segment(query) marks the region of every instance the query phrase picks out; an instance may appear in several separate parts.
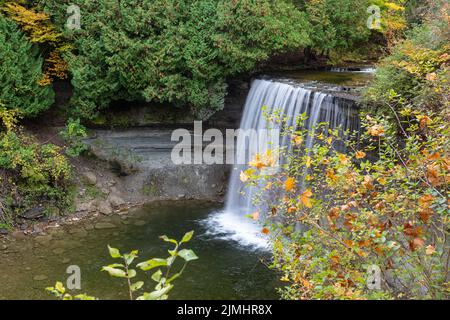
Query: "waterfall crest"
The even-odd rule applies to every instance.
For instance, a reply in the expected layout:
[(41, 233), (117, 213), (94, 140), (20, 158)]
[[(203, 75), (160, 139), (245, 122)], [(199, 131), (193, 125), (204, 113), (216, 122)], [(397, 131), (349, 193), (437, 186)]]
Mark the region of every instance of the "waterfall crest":
[[(245, 106), (240, 128), (244, 130), (251, 129), (260, 130), (268, 128), (267, 116), (276, 113), (284, 118), (287, 126), (292, 126), (295, 131), (297, 124), (295, 120), (300, 114), (305, 113), (308, 118), (303, 125), (310, 131), (319, 123), (328, 123), (330, 128), (341, 127), (345, 130), (359, 130), (359, 122), (358, 111), (353, 104), (327, 93), (319, 92), (287, 82), (260, 79), (253, 81)], [(225, 210), (212, 216), (208, 223), (213, 232), (234, 240), (245, 246), (252, 246), (256, 248), (267, 248), (267, 242), (261, 234), (259, 225), (245, 216), (259, 209), (253, 205), (252, 200), (256, 191), (254, 187), (247, 187), (240, 181), (240, 173), (249, 167), (245, 164), (239, 164), (233, 166), (226, 201)], [(235, 157), (241, 157), (248, 153), (247, 146), (238, 144)], [(289, 137), (279, 137), (280, 147), (286, 147), (290, 144)], [(314, 140), (310, 135), (306, 141), (306, 148), (311, 150)]]

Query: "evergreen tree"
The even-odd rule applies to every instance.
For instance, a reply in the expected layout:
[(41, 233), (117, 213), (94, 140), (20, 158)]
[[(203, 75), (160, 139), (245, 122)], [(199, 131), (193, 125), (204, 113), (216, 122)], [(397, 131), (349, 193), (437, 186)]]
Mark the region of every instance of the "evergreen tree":
[(25, 117), (33, 117), (37, 115), (42, 111), (47, 109), (54, 103), (54, 93), (51, 87), (45, 84), (46, 80), (42, 72), (43, 59), (39, 55), (38, 49), (31, 44), (23, 33), (18, 29), (17, 25), (0, 14), (0, 103), (11, 109), (17, 109), (21, 111)]
[[(288, 49), (295, 49), (309, 45), (308, 28), (305, 15), (286, 1), (252, 0), (171, 0), (75, 0), (70, 3), (78, 5), (81, 11), (81, 30), (68, 31), (66, 35), (72, 39), (76, 50), (68, 59), (74, 90), (73, 105), (83, 117), (93, 117), (99, 109), (108, 107), (111, 101), (121, 99), (171, 103), (189, 108), (195, 114), (203, 118), (223, 107), (226, 90), (226, 78), (253, 69), (257, 63), (266, 59), (272, 54)], [(45, 2), (47, 12), (57, 12), (53, 19), (62, 26), (67, 18), (62, 16), (69, 2), (61, 1), (50, 0)]]

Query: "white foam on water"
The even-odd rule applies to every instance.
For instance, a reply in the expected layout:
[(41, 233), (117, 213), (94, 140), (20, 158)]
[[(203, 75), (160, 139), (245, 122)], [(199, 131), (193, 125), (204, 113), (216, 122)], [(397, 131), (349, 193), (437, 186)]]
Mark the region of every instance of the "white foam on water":
[(207, 227), (207, 234), (222, 240), (233, 241), (237, 244), (247, 249), (258, 250), (263, 250), (265, 251), (270, 250), (270, 243), (268, 237), (261, 233), (262, 227), (256, 222), (244, 216), (243, 217), (232, 212), (223, 210), (225, 211), (212, 212), (209, 217), (200, 222)]

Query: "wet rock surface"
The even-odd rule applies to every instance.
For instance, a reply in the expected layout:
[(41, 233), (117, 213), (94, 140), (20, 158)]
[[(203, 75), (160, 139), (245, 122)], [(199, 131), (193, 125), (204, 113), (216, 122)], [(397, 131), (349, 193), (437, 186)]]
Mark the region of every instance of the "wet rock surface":
[[(99, 184), (102, 178), (97, 178), (97, 186), (101, 194), (105, 195), (105, 201), (99, 204), (98, 211), (104, 214), (110, 214), (109, 206), (113, 211), (122, 209), (130, 204), (151, 202), (157, 200), (195, 199), (200, 200), (217, 200), (223, 197), (227, 183), (229, 169), (228, 165), (186, 164), (180, 165), (174, 163), (171, 157), (172, 149), (179, 141), (171, 141), (172, 130), (141, 129), (113, 130), (97, 130), (94, 138), (87, 140), (93, 154), (110, 166), (110, 170), (115, 173), (115, 184), (105, 183)], [(86, 204), (80, 204), (79, 209), (85, 211), (89, 210), (90, 206)]]

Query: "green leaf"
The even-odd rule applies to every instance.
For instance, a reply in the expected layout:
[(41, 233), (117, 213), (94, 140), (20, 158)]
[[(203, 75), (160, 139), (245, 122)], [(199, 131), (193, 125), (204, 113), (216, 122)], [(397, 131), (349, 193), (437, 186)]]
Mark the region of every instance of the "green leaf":
[(160, 282), (162, 276), (162, 272), (160, 269), (154, 273), (153, 274), (151, 277), (151, 279), (155, 281), (156, 282)]
[(161, 239), (166, 242), (170, 242), (175, 244), (178, 245), (178, 242), (176, 240), (168, 238), (166, 235), (162, 235), (161, 237), (160, 235), (160, 239)]
[(132, 269), (129, 269), (128, 272), (128, 276), (126, 277), (130, 279), (135, 277), (137, 273), (136, 274), (136, 270)]
[(183, 249), (178, 252), (178, 256), (179, 256), (184, 259), (184, 260), (188, 262), (193, 260), (197, 260), (198, 258), (198, 256), (192, 250), (188, 249)]
[(113, 248), (108, 245), (108, 247), (109, 253), (112, 258), (119, 258), (123, 256), (121, 255), (119, 250), (115, 248)]
[(157, 267), (163, 266), (167, 266), (167, 260), (165, 259), (155, 258), (138, 264), (137, 267), (144, 271), (147, 271)]
[(167, 260), (167, 265), (170, 266), (171, 266), (175, 259), (176, 259), (176, 255), (174, 256), (172, 256), (168, 258), (167, 258), (166, 262)]
[(144, 282), (143, 281), (139, 281), (131, 285), (131, 290), (134, 292), (142, 288), (144, 284)]
[(61, 282), (56, 282), (55, 287), (55, 288), (59, 293), (64, 294), (66, 289), (65, 288)]
[(178, 273), (177, 273), (174, 275), (169, 279), (168, 279), (166, 283), (168, 284), (170, 283), (179, 277), (182, 273), (180, 272)]
[(125, 260), (128, 266), (129, 265), (134, 261), (134, 260), (137, 256), (138, 251), (136, 250), (132, 251), (132, 252), (128, 254), (124, 254), (123, 257)]
[(97, 300), (97, 298), (95, 298), (95, 297), (84, 294), (78, 294), (80, 295), (76, 295), (75, 298), (75, 299), (82, 300)]
[(148, 293), (145, 293), (141, 296), (136, 299), (138, 300), (156, 300), (162, 297), (168, 293), (173, 287), (173, 285), (169, 285), (159, 290)]
[(183, 237), (180, 243), (184, 243), (188, 242), (192, 239), (194, 232), (195, 231), (189, 231), (191, 232), (187, 232)]
[(125, 278), (127, 277), (126, 273), (124, 270), (118, 269), (112, 267), (106, 266), (105, 265), (102, 269), (102, 271), (105, 271), (109, 273), (111, 277)]
[(123, 268), (126, 267), (122, 264), (118, 263), (113, 263), (115, 264), (111, 264), (107, 266), (113, 268), (117, 268), (119, 267)]

